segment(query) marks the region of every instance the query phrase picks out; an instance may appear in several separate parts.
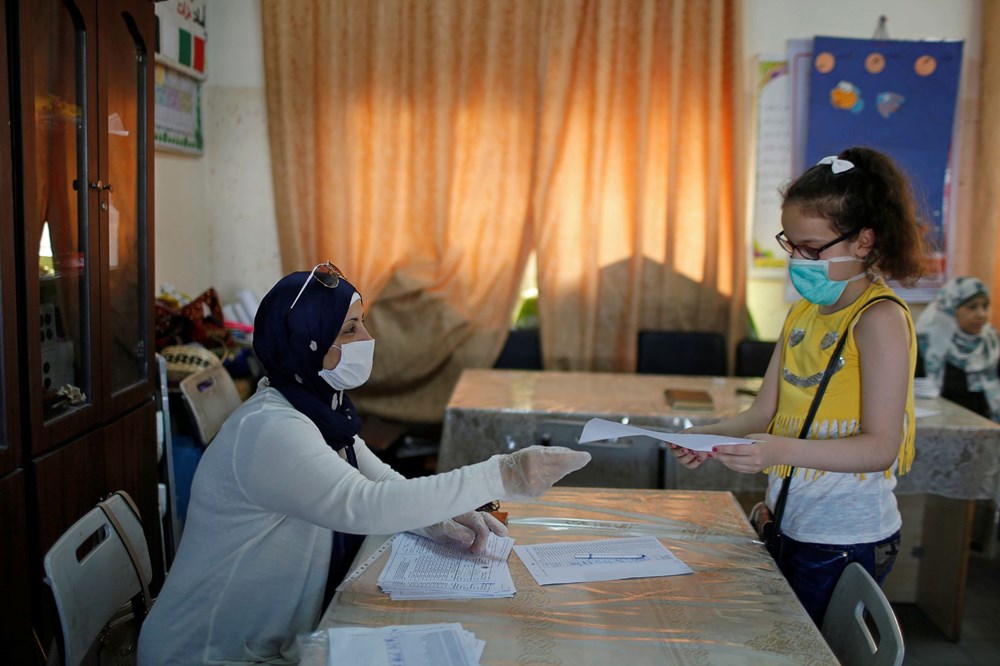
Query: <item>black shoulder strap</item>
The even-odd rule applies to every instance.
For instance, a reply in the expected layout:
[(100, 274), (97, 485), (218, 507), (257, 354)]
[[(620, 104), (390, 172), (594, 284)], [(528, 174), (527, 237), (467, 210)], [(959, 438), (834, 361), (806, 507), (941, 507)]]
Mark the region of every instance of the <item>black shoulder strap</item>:
[[(847, 326), (839, 339), (826, 368), (808, 412), (798, 436), (799, 439), (805, 439), (808, 433), (823, 395), (830, 380), (835, 371), (834, 367), (840, 356), (853, 323), (872, 303), (882, 300), (892, 300), (908, 311), (907, 306), (896, 297), (888, 295), (881, 295), (873, 298), (866, 302), (848, 322)], [(783, 481), (773, 514), (773, 533), (780, 534), (780, 526), (792, 477), (795, 472), (794, 466)]]

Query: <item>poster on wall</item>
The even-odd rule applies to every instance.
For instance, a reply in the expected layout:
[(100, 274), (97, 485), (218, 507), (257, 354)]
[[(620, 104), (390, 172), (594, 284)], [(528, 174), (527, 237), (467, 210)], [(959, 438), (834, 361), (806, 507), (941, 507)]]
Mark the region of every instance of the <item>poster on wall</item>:
[(776, 242), (775, 235), (781, 228), (781, 189), (791, 178), (791, 118), (788, 64), (784, 57), (762, 55), (757, 58), (756, 67), (757, 114), (754, 201), (751, 247), (750, 278), (781, 278), (785, 275), (787, 255)]
[(160, 63), (155, 63), (154, 97), (155, 101), (154, 122), (154, 139), (156, 149), (199, 155), (204, 152), (201, 111), (201, 83), (180, 71)]
[(156, 27), (156, 42), (154, 136), (156, 149), (201, 156), (204, 150), (204, 141), (201, 112), (202, 81), (206, 78), (207, 67), (206, 56), (207, 35), (206, 26), (206, 0), (166, 0), (155, 5)]
[(792, 143), (791, 160), (791, 172), (794, 178), (806, 170), (806, 150), (808, 123), (808, 103), (809, 83), (812, 67), (812, 38), (790, 39), (786, 41), (786, 59), (789, 69), (789, 87), (791, 114), (791, 139)]
[(852, 145), (866, 145), (889, 154), (903, 169), (912, 183), (921, 217), (929, 225), (928, 240), (935, 256), (938, 275), (921, 283), (928, 287), (938, 287), (944, 280), (947, 234), (949, 169), (963, 46), (962, 41), (917, 41), (850, 39), (818, 36), (813, 39), (808, 99), (808, 123), (805, 159), (807, 165)]
[(205, 79), (207, 70), (206, 53), (207, 38), (206, 25), (206, 0), (166, 0), (155, 4), (156, 28), (156, 60), (181, 71), (193, 78), (199, 80)]

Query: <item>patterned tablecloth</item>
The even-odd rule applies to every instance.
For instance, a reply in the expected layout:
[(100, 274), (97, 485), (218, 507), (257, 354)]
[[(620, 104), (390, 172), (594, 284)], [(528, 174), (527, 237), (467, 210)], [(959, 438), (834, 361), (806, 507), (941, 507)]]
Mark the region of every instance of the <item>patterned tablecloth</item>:
[[(510, 514), (510, 533), (519, 545), (653, 535), (695, 571), (692, 575), (574, 584), (538, 586), (515, 553), (508, 560), (518, 593), (511, 599), (392, 601), (377, 589), (376, 580), (389, 554), (385, 554), (336, 596), (319, 623), (319, 630), (334, 626), (377, 626), (458, 621), (486, 643), (482, 664), (563, 664), (576, 666), (619, 664), (836, 664), (836, 659), (761, 545), (755, 542), (743, 511), (729, 492), (556, 488), (534, 502), (505, 503), (502, 508)], [(303, 665), (326, 663), (322, 632), (301, 638)], [(369, 537), (357, 563), (373, 552), (386, 537)]]
[[(597, 417), (678, 432), (691, 424), (704, 424), (738, 413), (750, 405), (752, 397), (742, 392), (755, 389), (761, 380), (725, 377), (685, 377), (630, 374), (480, 370), (465, 370), (447, 407), (437, 471), (445, 471), (543, 441), (553, 432), (572, 433), (590, 418)], [(956, 499), (997, 499), (1000, 494), (1000, 426), (949, 401), (938, 398), (917, 400), (918, 408), (934, 413), (917, 419), (916, 459), (910, 473), (899, 477), (898, 494), (930, 493)], [(764, 490), (766, 476), (738, 474), (713, 461), (694, 471), (674, 464), (673, 456), (664, 456), (662, 487), (688, 489), (724, 489), (736, 492)], [(703, 389), (712, 394), (714, 409), (677, 411), (670, 408), (663, 393), (666, 388)]]

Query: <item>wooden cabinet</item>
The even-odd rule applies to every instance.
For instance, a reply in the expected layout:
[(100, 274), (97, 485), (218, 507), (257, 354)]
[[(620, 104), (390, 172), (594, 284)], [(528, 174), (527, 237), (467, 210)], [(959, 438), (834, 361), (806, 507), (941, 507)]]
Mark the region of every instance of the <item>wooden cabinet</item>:
[[(2, 421), (0, 425), (0, 523), (24, 521), (24, 540), (0, 544), (0, 565), (26, 568), (27, 599), (12, 596), (15, 615), (31, 619), (41, 646), (52, 636), (40, 559), (67, 528), (113, 490), (125, 489), (135, 498), (141, 510), (154, 565), (154, 589), (163, 578), (157, 498), (155, 379), (153, 336), (153, 236), (152, 213), (154, 8), (151, 0), (0, 0), (0, 88), (4, 93), (0, 111), (0, 152), (0, 285), (2, 289)], [(3, 644), (27, 644), (34, 655), (34, 637), (18, 628), (8, 637), (4, 628)]]
[(153, 392), (154, 356), (150, 343), (152, 254), (149, 250), (152, 158), (152, 82), (153, 8), (149, 0), (37, 0), (19, 3), (20, 141), (22, 152), (22, 246), (26, 315), (41, 328), (30, 332), (24, 360), (28, 365), (27, 381), (32, 429), (31, 455), (38, 455), (94, 425), (149, 399)]
[(14, 315), (17, 311), (17, 288), (15, 255), (13, 170), (14, 166), (11, 150), (10, 117), (8, 59), (7, 0), (0, 0), (0, 89), (4, 94), (0, 109), (0, 189), (0, 293), (0, 396), (0, 478), (21, 466), (23, 458), (20, 435), (19, 362), (17, 331), (17, 319)]
[[(113, 489), (123, 489), (132, 496), (144, 518), (145, 533), (154, 559), (160, 542), (157, 503), (156, 468), (156, 446), (145, 446), (140, 443), (155, 443), (155, 403), (151, 402), (74, 441), (35, 459), (32, 466), (35, 480), (31, 502), (38, 510), (37, 529), (38, 546), (41, 553), (46, 552), (69, 526)], [(145, 520), (148, 515), (157, 520)]]
[(3, 531), (3, 541), (0, 547), (0, 635), (4, 664), (32, 664), (30, 657), (34, 652), (31, 630), (31, 596), (30, 592), (27, 520), (25, 502), (25, 473), (20, 469), (0, 479), (0, 525)]

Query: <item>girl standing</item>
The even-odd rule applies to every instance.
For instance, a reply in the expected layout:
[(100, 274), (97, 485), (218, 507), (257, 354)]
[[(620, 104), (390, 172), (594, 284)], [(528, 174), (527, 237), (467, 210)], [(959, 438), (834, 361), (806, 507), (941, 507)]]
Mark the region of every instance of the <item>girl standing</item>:
[[(868, 148), (853, 148), (822, 160), (795, 180), (784, 193), (779, 243), (790, 255), (790, 279), (803, 299), (791, 306), (758, 395), (750, 408), (733, 418), (687, 431), (752, 438), (759, 443), (718, 447), (711, 455), (731, 469), (745, 473), (768, 472), (766, 506), (773, 511), (786, 477), (790, 477), (781, 528), (783, 544), (777, 563), (812, 618), (820, 626), (836, 581), (848, 563), (859, 561), (880, 584), (891, 569), (898, 550), (901, 519), (893, 493), (897, 474), (908, 472), (914, 453), (913, 375), (918, 351), (910, 312), (883, 280), (887, 277), (907, 283), (920, 276), (924, 263), (920, 230), (907, 180), (888, 156)], [(844, 346), (830, 367), (832, 374), (804, 439), (799, 436), (806, 417), (839, 340), (846, 335)], [(702, 464), (701, 453), (674, 447), (676, 458), (691, 469)]]

